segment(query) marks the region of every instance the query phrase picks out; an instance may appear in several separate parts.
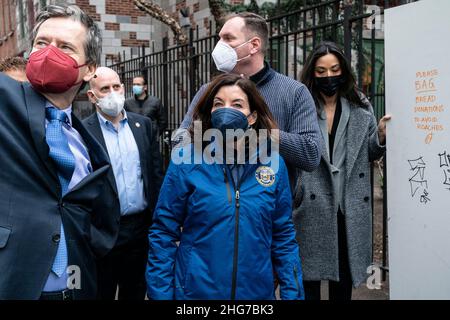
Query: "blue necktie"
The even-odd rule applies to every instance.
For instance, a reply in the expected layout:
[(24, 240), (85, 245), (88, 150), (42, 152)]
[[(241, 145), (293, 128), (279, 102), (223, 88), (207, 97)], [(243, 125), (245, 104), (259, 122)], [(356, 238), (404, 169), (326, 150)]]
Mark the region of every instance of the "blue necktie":
[[(62, 196), (66, 195), (75, 167), (75, 159), (69, 147), (68, 140), (63, 130), (63, 123), (68, 122), (68, 118), (65, 112), (52, 107), (46, 108), (46, 117), (49, 122), (46, 129), (46, 140), (50, 150), (49, 155), (53, 160), (57, 168), (58, 174), (62, 190)], [(60, 240), (56, 256), (51, 270), (59, 277), (65, 272), (68, 264), (67, 249), (63, 225), (61, 222), (61, 233)]]

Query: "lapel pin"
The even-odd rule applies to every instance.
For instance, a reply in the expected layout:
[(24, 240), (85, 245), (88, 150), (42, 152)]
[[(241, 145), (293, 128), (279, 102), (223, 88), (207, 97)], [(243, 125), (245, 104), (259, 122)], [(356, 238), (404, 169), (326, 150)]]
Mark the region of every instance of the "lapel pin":
[(136, 122), (135, 124), (138, 129), (141, 125), (139, 124), (141, 123)]

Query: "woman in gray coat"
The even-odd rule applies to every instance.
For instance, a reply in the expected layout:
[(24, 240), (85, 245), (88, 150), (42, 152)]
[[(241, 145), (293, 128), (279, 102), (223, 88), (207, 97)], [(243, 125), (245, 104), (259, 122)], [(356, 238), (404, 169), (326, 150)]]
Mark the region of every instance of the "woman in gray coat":
[(309, 57), (302, 71), (302, 81), (309, 89), (316, 103), (318, 119), (323, 139), (322, 153), (320, 166), (314, 172), (303, 172), (297, 186), (297, 200), (301, 197), (301, 203), (295, 207), (293, 217), (297, 230), (297, 239), (299, 243), (303, 267), (305, 299), (320, 300), (320, 280), (329, 280), (329, 300), (351, 300), (352, 286), (356, 287), (366, 280), (366, 269), (372, 262), (372, 230), (370, 162), (381, 157), (385, 150), (384, 146), (386, 122), (391, 116), (384, 116), (377, 127), (372, 107), (367, 99), (357, 90), (355, 80), (350, 67), (341, 49), (331, 42), (325, 42), (318, 45)]

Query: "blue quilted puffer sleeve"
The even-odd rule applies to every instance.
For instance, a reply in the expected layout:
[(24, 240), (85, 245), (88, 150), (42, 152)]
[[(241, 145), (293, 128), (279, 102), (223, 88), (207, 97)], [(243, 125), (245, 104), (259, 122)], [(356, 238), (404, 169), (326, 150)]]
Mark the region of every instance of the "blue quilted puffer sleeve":
[(280, 165), (277, 177), (279, 179), (277, 188), (276, 210), (272, 216), (273, 233), (272, 236), (272, 262), (280, 284), (281, 299), (286, 300), (304, 300), (304, 295), (301, 262), (299, 256), (299, 249), (295, 237), (295, 231), (292, 219), (292, 200), (287, 171), (286, 166), (280, 157)]
[(148, 298), (156, 300), (170, 300), (174, 299), (174, 266), (177, 249), (177, 243), (180, 239), (181, 233), (181, 227), (185, 218), (186, 212), (186, 204), (188, 197), (188, 188), (186, 184), (186, 179), (182, 175), (180, 168), (181, 165), (170, 163), (160, 194), (153, 218), (153, 223), (149, 231), (149, 243), (150, 245), (146, 272), (147, 290)]

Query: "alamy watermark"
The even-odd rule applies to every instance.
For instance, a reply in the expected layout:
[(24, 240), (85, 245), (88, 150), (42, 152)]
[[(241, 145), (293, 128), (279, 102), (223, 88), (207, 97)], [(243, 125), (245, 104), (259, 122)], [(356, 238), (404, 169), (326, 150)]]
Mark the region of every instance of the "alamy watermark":
[[(367, 268), (367, 274), (371, 275), (367, 278), (366, 284), (367, 288), (371, 290), (380, 290), (382, 285), (381, 284), (381, 267), (377, 265), (372, 265)], [(66, 271), (68, 275), (67, 284), (67, 288), (71, 290), (81, 290), (81, 270), (79, 266), (75, 265), (72, 265), (67, 267)]]
[(372, 29), (379, 30), (383, 30), (384, 28), (382, 21), (381, 9), (379, 6), (375, 5), (367, 5), (366, 8), (366, 13), (372, 13), (372, 16), (368, 17), (366, 20), (366, 28), (369, 30), (374, 30)]
[(67, 267), (66, 272), (68, 275), (67, 284), (67, 288), (70, 290), (76, 290), (74, 289), (80, 290), (81, 288), (81, 270), (79, 266), (75, 265), (72, 265)]
[(366, 282), (366, 285), (368, 289), (373, 290), (375, 289), (380, 290), (381, 288), (381, 267), (376, 265), (372, 265), (367, 268), (367, 272), (370, 276), (368, 278)]

